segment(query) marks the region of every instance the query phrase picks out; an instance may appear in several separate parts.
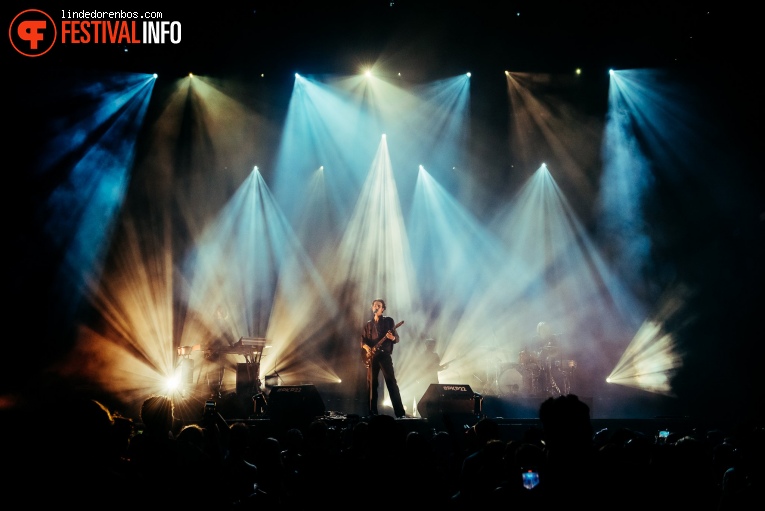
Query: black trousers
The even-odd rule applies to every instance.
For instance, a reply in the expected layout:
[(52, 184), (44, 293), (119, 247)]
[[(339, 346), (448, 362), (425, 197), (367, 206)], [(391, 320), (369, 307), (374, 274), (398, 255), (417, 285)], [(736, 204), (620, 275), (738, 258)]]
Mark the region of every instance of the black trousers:
[(369, 399), (369, 409), (370, 415), (378, 415), (379, 388), (379, 374), (382, 372), (395, 415), (400, 417), (405, 415), (405, 411), (402, 401), (396, 377), (391, 353), (383, 351), (377, 354), (372, 361), (367, 373), (367, 388)]

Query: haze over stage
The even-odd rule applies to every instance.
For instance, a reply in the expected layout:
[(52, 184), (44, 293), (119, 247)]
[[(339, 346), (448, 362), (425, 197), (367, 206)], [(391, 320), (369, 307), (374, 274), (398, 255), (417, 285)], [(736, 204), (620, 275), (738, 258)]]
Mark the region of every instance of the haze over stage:
[[(762, 401), (759, 366), (763, 353), (758, 319), (763, 301), (763, 172), (759, 172), (762, 104), (756, 80), (746, 71), (756, 33), (753, 17), (670, 2), (648, 8), (620, 3), (583, 11), (571, 2), (517, 4), (517, 13), (461, 2), (260, 3), (165, 11), (163, 21), (181, 23), (179, 44), (61, 44), (42, 57), (23, 58), (7, 46), (10, 176), (6, 283), (9, 288), (7, 370), (0, 372), (4, 396), (49, 397), (51, 392), (94, 392), (127, 409), (157, 390), (178, 364), (177, 348), (250, 338), (269, 340), (260, 374), (278, 374), (283, 385), (313, 384), (348, 412), (357, 411), (360, 363), (354, 342), (369, 299), (384, 295), (394, 318), (408, 321), (395, 362), (409, 410), (421, 399), (418, 342), (435, 337), (442, 360), (453, 360), (441, 383), (468, 384), (491, 399), (510, 388), (540, 383), (541, 346), (530, 346), (538, 321), (549, 321), (562, 336), (559, 363), (576, 362), (572, 389), (593, 400), (594, 409), (613, 416), (680, 414), (746, 415)], [(223, 385), (235, 390), (240, 353), (229, 353)], [(200, 371), (203, 350), (188, 353)], [(538, 357), (536, 370), (520, 353)]]

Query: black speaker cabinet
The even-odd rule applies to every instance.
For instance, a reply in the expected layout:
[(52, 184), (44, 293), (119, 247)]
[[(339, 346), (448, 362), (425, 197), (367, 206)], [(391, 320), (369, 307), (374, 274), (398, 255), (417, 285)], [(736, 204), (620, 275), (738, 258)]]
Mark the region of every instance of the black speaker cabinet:
[(315, 418), (325, 414), (325, 405), (315, 386), (311, 384), (302, 385), (285, 385), (272, 387), (268, 396), (268, 414), (272, 420), (279, 422), (282, 426), (293, 427), (300, 427), (308, 424)]
[(236, 383), (236, 394), (239, 396), (250, 397), (256, 394), (258, 390), (259, 368), (259, 364), (239, 363), (237, 364)]
[(431, 384), (418, 403), (417, 408), (420, 415), (425, 418), (442, 418), (445, 414), (454, 415), (479, 415), (481, 412), (481, 405), (482, 397), (478, 394), (474, 393), (470, 386), (466, 384)]

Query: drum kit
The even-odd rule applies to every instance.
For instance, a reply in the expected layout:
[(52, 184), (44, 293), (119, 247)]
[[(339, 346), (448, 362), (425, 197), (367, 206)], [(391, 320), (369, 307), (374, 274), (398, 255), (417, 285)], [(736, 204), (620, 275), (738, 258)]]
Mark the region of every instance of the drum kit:
[(571, 390), (573, 375), (577, 365), (575, 360), (569, 359), (561, 356), (559, 348), (551, 343), (548, 343), (537, 352), (525, 349), (520, 352), (517, 364), (511, 364), (500, 374), (500, 387), (509, 394), (519, 394), (531, 396), (555, 396), (569, 394)]
[(488, 365), (491, 369), (480, 375), (474, 375), (483, 385), (480, 392), (484, 395), (530, 397), (558, 396), (571, 393), (573, 377), (577, 365), (576, 361), (562, 356), (558, 347), (549, 342), (537, 351), (525, 349), (519, 352), (517, 362), (498, 362), (495, 357), (498, 351), (506, 351), (501, 348), (491, 347), (492, 360)]

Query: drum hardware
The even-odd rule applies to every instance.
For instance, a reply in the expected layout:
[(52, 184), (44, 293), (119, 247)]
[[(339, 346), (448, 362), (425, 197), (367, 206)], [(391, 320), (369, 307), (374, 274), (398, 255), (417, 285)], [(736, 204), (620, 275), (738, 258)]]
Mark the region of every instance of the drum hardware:
[(499, 376), (499, 388), (503, 395), (519, 395), (524, 389), (523, 375), (519, 370), (519, 366), (516, 364), (505, 364), (506, 366)]
[(500, 353), (509, 351), (508, 349), (500, 346), (484, 344), (476, 346), (480, 351), (489, 352), (484, 355), (486, 358), (486, 367), (489, 367), (484, 371), (478, 371), (479, 374), (473, 374), (473, 377), (481, 384), (481, 388), (479, 394), (486, 396), (501, 396), (501, 390), (499, 382), (499, 376), (501, 372), (501, 363), (496, 359), (501, 356)]
[(540, 353), (540, 357), (543, 353), (546, 359), (548, 357), (553, 357), (557, 356), (558, 352), (558, 347), (550, 343), (549, 343), (543, 347)]
[[(549, 360), (543, 375), (545, 392), (555, 395), (569, 394), (571, 391), (571, 377), (577, 365), (576, 361), (571, 359), (559, 359)], [(560, 378), (556, 381), (556, 374)]]
[(501, 365), (499, 362), (492, 364), (493, 368), (491, 376), (486, 379), (493, 379), (490, 383), (490, 387), (482, 394), (487, 395), (502, 396), (502, 390), (499, 383), (499, 377), (501, 370)]
[(488, 370), (485, 375), (485, 379), (483, 379), (477, 375), (473, 373), (473, 377), (477, 379), (482, 385), (480, 394), (483, 395), (500, 396), (501, 394), (497, 377), (496, 371), (490, 375)]
[(550, 385), (548, 389), (550, 394), (559, 396), (563, 394), (557, 383), (552, 375), (551, 374), (549, 378), (550, 381)]
[(485, 396), (495, 396), (499, 397), (503, 395), (502, 388), (500, 381), (500, 374), (507, 368), (508, 364), (500, 362), (495, 359), (493, 359), (487, 364), (488, 368), (486, 371), (479, 371), (480, 376), (473, 374), (474, 378), (479, 381), (482, 385), (481, 389), (479, 393)]
[(520, 367), (520, 364), (511, 362), (505, 362), (499, 364), (499, 372), (501, 375), (504, 371), (512, 369), (516, 369)]
[[(563, 358), (559, 354), (559, 348), (549, 342), (537, 352), (525, 349), (520, 352), (516, 366), (516, 371), (521, 374), (523, 384), (521, 388), (526, 393), (533, 395), (543, 394), (553, 396), (571, 393), (571, 378), (577, 366), (576, 360)], [(513, 385), (517, 379), (511, 372), (503, 372), (501, 378), (501, 387), (514, 389)]]

